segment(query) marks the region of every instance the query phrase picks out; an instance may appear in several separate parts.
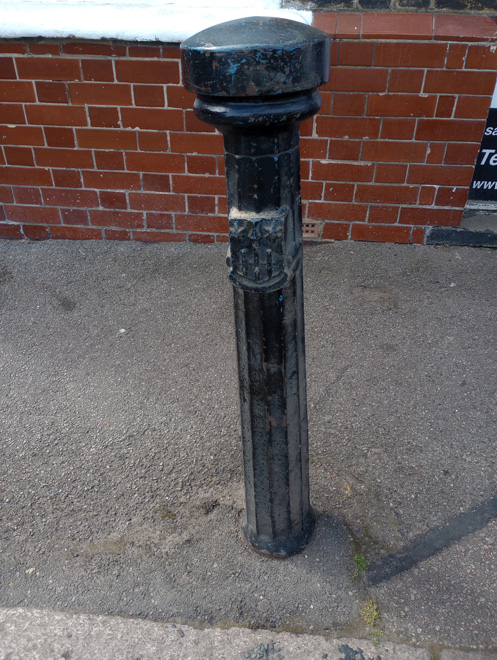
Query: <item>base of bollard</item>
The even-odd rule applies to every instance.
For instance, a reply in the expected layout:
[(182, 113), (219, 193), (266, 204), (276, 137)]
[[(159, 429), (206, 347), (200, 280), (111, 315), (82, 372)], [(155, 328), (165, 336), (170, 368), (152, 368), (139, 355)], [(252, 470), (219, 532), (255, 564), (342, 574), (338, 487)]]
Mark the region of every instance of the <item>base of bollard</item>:
[(316, 524), (316, 516), (313, 510), (311, 509), (304, 528), (299, 534), (280, 539), (276, 539), (263, 536), (256, 534), (244, 520), (242, 524), (242, 532), (244, 537), (256, 552), (266, 557), (284, 559), (300, 553), (311, 540), (315, 530)]

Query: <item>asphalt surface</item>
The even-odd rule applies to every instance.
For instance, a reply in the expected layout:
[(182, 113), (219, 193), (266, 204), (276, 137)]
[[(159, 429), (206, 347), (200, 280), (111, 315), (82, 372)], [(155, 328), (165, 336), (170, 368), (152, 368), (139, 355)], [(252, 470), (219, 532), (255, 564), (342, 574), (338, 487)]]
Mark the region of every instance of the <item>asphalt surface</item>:
[[(37, 608), (69, 614), (118, 615), (199, 628), (235, 626), (406, 644), (428, 649), (434, 658), (445, 648), (497, 652), (497, 476), (496, 251), (485, 249), (348, 243), (308, 247), (305, 252), (306, 315), (311, 497), (319, 516), (316, 536), (303, 554), (282, 562), (256, 556), (240, 537), (240, 518), (244, 507), (231, 286), (226, 279), (225, 246), (84, 242), (0, 242), (0, 607)], [(373, 600), (380, 616), (368, 626), (363, 607)], [(357, 555), (371, 566), (355, 580)]]

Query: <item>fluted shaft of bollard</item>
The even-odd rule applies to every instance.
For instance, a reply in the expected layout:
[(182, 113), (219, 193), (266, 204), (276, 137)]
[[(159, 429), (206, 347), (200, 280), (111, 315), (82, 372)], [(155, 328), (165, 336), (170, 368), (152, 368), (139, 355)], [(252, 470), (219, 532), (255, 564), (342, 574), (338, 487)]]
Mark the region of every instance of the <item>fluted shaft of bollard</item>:
[[(224, 135), (230, 238), (229, 277), (233, 284), (240, 395), (246, 509), (242, 528), (246, 538), (257, 551), (273, 556), (285, 557), (299, 552), (311, 538), (315, 525), (315, 517), (310, 504), (302, 267), (302, 233), (300, 187), (299, 123), (319, 110), (320, 97), (315, 88), (327, 79), (329, 63), (329, 41), (327, 35), (307, 26), (279, 19), (252, 18), (234, 21), (206, 30), (183, 43), (183, 67), (187, 88), (199, 93), (194, 108), (200, 119), (216, 126)], [(277, 41), (255, 46), (241, 43), (257, 37), (259, 43), (272, 37)]]

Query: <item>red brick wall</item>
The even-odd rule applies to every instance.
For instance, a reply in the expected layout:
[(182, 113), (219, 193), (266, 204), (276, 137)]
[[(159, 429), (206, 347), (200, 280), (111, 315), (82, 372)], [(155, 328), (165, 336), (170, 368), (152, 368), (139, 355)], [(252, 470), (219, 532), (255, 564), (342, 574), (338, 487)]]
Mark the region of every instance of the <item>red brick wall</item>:
[[(222, 137), (193, 116), (192, 97), (181, 86), (178, 46), (71, 42), (1, 42), (0, 46), (0, 237), (37, 239), (56, 238), (225, 242), (227, 230)], [(351, 239), (422, 243), (426, 227), (459, 225), (497, 73), (497, 27), (495, 19), (479, 16), (355, 14), (315, 14), (315, 24), (333, 36), (331, 82), (322, 89), (323, 103), (320, 113), (302, 126), (302, 187), (305, 219), (324, 221), (323, 240)]]

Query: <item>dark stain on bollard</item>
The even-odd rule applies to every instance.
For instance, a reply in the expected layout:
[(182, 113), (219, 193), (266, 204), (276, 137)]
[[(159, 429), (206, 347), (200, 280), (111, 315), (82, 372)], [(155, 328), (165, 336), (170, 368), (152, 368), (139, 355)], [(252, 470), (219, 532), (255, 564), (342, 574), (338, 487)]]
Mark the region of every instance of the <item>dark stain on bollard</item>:
[(230, 250), (228, 255), (229, 277), (234, 286), (234, 305), (239, 377), (246, 507), (242, 533), (257, 551), (274, 557), (286, 557), (299, 552), (312, 537), (316, 519), (310, 504), (302, 270), (302, 231), (300, 183), (299, 124), (320, 110), (320, 96), (316, 88), (329, 80), (330, 42), (327, 34), (304, 24), (277, 18), (253, 17), (228, 22), (209, 28), (186, 40), (181, 46), (184, 83), (187, 89), (198, 94), (193, 110), (200, 119), (217, 127), (224, 136), (229, 222)]

